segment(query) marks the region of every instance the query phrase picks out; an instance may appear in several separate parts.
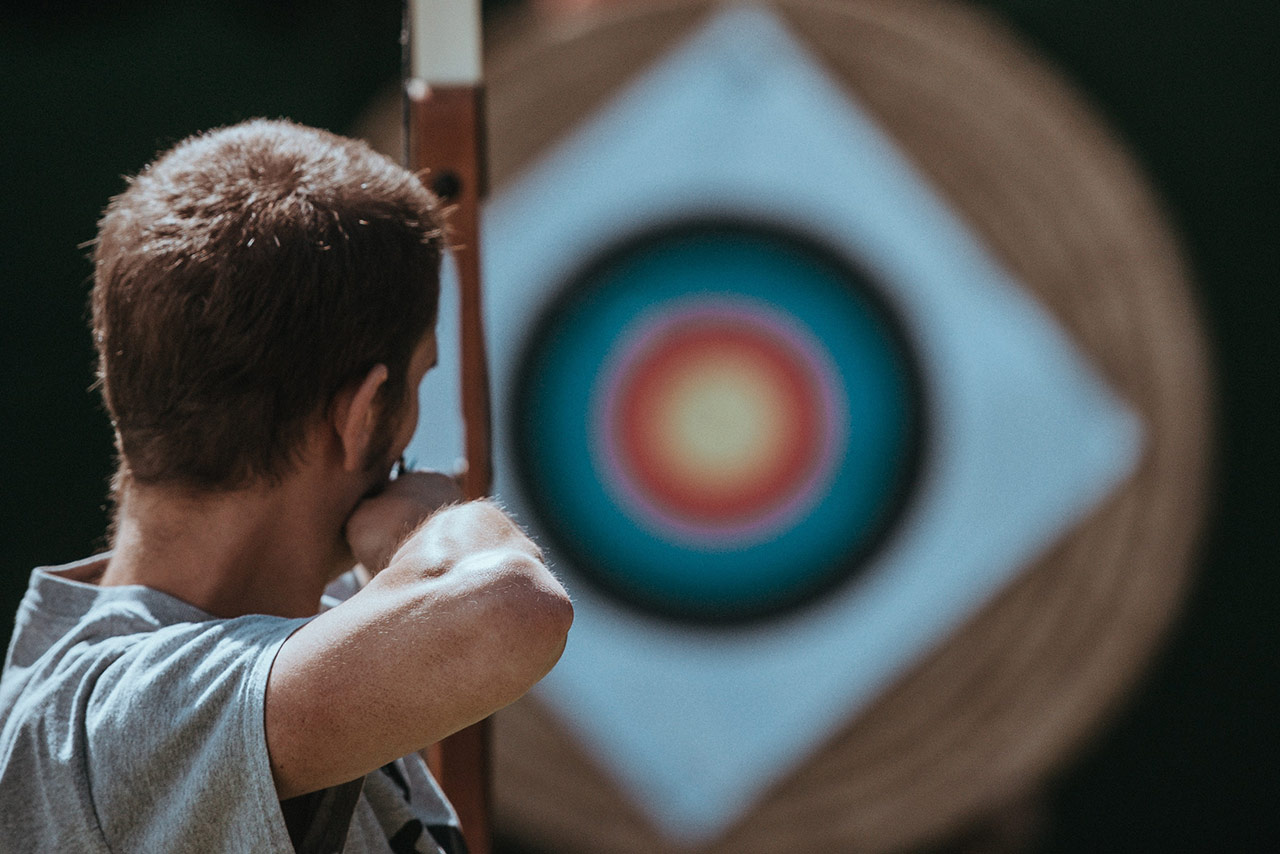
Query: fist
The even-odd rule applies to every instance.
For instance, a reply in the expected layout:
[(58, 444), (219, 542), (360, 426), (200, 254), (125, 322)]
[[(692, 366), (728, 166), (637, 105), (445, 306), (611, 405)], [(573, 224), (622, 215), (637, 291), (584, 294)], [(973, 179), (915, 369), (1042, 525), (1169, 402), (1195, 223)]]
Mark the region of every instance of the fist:
[(442, 507), (459, 502), (464, 498), (459, 485), (453, 477), (436, 472), (405, 472), (379, 492), (361, 501), (354, 509), (345, 526), (345, 536), (355, 558), (371, 573), (377, 573), (385, 567), (400, 545), (422, 522)]

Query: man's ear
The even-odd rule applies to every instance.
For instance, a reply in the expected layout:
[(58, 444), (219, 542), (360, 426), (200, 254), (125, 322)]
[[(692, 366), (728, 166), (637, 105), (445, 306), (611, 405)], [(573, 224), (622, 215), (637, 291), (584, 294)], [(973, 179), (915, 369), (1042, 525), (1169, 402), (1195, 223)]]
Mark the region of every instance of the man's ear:
[(359, 383), (349, 386), (336, 396), (332, 417), (333, 427), (341, 445), (344, 469), (350, 473), (364, 469), (367, 453), (373, 440), (380, 410), (378, 394), (386, 382), (389, 374), (386, 365), (379, 363), (372, 368)]

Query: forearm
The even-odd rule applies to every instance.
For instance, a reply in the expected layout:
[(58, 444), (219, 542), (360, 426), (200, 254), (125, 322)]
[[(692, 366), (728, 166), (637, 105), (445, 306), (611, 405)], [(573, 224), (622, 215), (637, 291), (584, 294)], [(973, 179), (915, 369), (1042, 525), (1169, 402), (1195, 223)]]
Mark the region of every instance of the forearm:
[(282, 797), (348, 780), (412, 750), (416, 750), (482, 718), (521, 696), (554, 665), (563, 649), (573, 610), (566, 592), (544, 564), (536, 547), (501, 511), (488, 502), (472, 502), (437, 511), (400, 546), (385, 569), (346, 603), (312, 620), (284, 644), (271, 677), (267, 719), (273, 767)]
[(403, 538), (388, 560), (388, 569), (393, 566), (410, 577), (434, 577), (465, 564), (482, 573), (489, 567), (501, 564), (505, 558), (521, 556), (533, 559), (558, 589), (559, 585), (545, 568), (542, 553), (523, 531), (490, 500), (480, 500), (444, 507), (426, 518)]
[(374, 583), (394, 589), (416, 612), (412, 619), (432, 620), (448, 602), (454, 611), (455, 627), (447, 643), (455, 659), (483, 676), (484, 690), (476, 691), (477, 719), (521, 696), (553, 666), (562, 652), (573, 615), (568, 594), (543, 561), (541, 552), (522, 530), (493, 504), (484, 500), (451, 507), (432, 516), (403, 543)]
[(463, 496), (455, 479), (441, 473), (420, 471), (407, 473), (390, 482), (378, 493), (360, 502), (347, 520), (344, 533), (353, 555), (371, 573), (377, 573), (386, 567), (401, 546), (434, 514), (461, 501)]

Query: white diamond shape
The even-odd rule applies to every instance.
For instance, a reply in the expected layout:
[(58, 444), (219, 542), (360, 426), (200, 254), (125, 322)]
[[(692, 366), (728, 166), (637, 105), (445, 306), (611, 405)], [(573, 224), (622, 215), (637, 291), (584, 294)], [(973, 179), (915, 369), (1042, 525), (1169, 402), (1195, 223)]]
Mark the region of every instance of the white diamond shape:
[[(732, 629), (674, 626), (625, 609), (573, 579), (572, 567), (561, 566), (576, 600), (576, 620), (564, 658), (536, 692), (661, 829), (691, 844), (717, 835), (988, 599), (1130, 473), (1141, 452), (1140, 422), (1098, 378), (1046, 312), (1002, 271), (875, 126), (769, 12), (753, 7), (730, 7), (623, 92), (487, 206), (485, 221), (486, 304), (498, 426), (502, 427), (520, 345), (532, 316), (580, 265), (627, 235), (676, 219), (728, 213), (805, 232), (861, 260), (902, 316), (925, 372), (929, 438), (924, 473), (909, 514), (861, 579), (815, 605), (767, 623)], [(428, 463), (450, 464), (458, 446), (456, 421), (420, 429), (410, 452)], [(497, 493), (536, 534), (536, 521), (516, 481), (509, 447), (496, 447)], [(423, 387), (424, 411), (440, 411), (440, 390), (456, 388), (456, 376), (446, 369)], [(442, 353), (455, 352), (456, 330), (442, 328)]]

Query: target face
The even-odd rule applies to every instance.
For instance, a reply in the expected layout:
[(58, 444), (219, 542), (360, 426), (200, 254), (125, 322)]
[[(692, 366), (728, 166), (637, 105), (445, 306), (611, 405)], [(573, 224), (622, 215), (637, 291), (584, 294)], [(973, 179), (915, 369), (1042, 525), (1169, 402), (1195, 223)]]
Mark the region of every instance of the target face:
[(850, 577), (901, 509), (916, 465), (921, 419), (916, 371), (898, 327), (863, 275), (815, 243), (751, 225), (688, 223), (628, 241), (575, 276), (534, 327), (520, 362), (512, 429), (520, 478), (557, 550), (571, 554), (583, 575), (635, 606), (661, 615), (705, 621), (755, 618), (793, 606)]
[[(767, 8), (731, 3), (508, 183), (485, 207), (485, 306), (495, 405), (495, 494), (539, 543), (574, 596), (575, 623), (560, 663), (534, 688), (538, 700), (652, 824), (685, 848), (707, 843), (769, 796), (769, 791), (962, 626), (1026, 567), (1096, 510), (1143, 458), (1144, 426), (1034, 296), (1005, 270), (804, 45)], [(409, 454), (424, 464), (450, 468), (462, 440), (445, 401), (457, 399), (456, 375), (444, 359), (422, 386), (422, 418)], [(456, 351), (456, 327), (442, 323), (441, 353)]]

